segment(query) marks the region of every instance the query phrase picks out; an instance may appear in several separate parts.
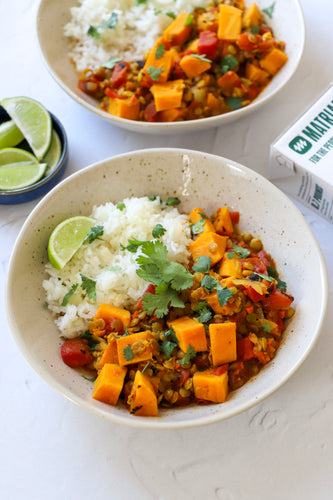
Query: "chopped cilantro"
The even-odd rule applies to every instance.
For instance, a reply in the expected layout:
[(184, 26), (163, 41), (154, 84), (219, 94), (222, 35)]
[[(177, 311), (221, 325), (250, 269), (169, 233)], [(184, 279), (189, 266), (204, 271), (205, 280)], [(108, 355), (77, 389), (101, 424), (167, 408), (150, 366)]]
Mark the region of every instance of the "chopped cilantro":
[(253, 274), (261, 278), (266, 280), (267, 281), (271, 282), (274, 281), (274, 278), (273, 278), (268, 275), (264, 275), (266, 274), (254, 272)]
[(177, 344), (171, 341), (165, 341), (161, 344), (160, 349), (166, 355), (166, 359), (169, 360), (171, 356), (173, 351), (177, 346)]
[(155, 59), (159, 59), (159, 58), (163, 57), (163, 56), (165, 52), (165, 45), (164, 43), (160, 43), (156, 49), (155, 52)]
[(270, 265), (267, 269), (269, 276), (272, 276), (276, 281), (276, 285), (278, 289), (282, 291), (286, 291), (287, 287), (287, 286), (286, 282), (283, 281), (278, 278), (278, 274), (276, 270), (272, 267)]
[(144, 242), (138, 240), (134, 238), (128, 240), (128, 245), (126, 246), (120, 244), (121, 250), (127, 250), (132, 253), (135, 253), (137, 250)]
[(96, 39), (98, 39), (101, 37), (100, 30), (110, 29), (114, 29), (116, 27), (118, 20), (118, 15), (116, 12), (112, 12), (111, 16), (108, 21), (107, 21), (96, 27), (91, 25), (89, 27), (87, 31), (87, 35), (92, 37)]
[(127, 345), (123, 350), (123, 354), (125, 358), (126, 361), (130, 361), (133, 360), (134, 356), (131, 345)]
[(197, 315), (197, 320), (202, 323), (208, 323), (211, 319), (213, 315), (213, 314), (210, 308), (206, 302), (201, 302), (196, 306), (197, 307), (193, 310), (200, 315), (198, 317)]
[(166, 231), (166, 230), (161, 224), (157, 224), (153, 229), (152, 231), (152, 235), (154, 238), (158, 238), (164, 235)]
[(107, 268), (108, 271), (112, 271), (117, 272), (115, 271), (120, 271), (122, 270), (121, 266), (117, 265), (113, 266), (109, 267), (111, 268)]
[(87, 35), (92, 37), (96, 39), (99, 39), (100, 37), (100, 33), (99, 33), (97, 28), (91, 25), (90, 25), (87, 31)]
[(84, 243), (86, 243), (90, 244), (96, 239), (100, 239), (99, 237), (103, 235), (104, 231), (104, 226), (95, 226), (91, 228), (90, 229), (85, 239), (84, 238)]
[(239, 62), (237, 58), (235, 56), (231, 55), (227, 55), (222, 59), (221, 64), (221, 69), (223, 74), (227, 73), (229, 70), (233, 70), (238, 66)]
[(136, 0), (136, 5), (144, 4), (147, 3), (148, 0)]
[(251, 251), (243, 247), (233, 244), (232, 247), (233, 252), (237, 255), (238, 258), (246, 258), (250, 255)]
[(150, 76), (153, 81), (158, 81), (160, 74), (165, 70), (162, 68), (157, 68), (153, 66), (149, 66), (146, 71)]
[(141, 371), (141, 373), (144, 373), (147, 368), (149, 367), (150, 363), (150, 362), (149, 360)]
[(155, 196), (150, 196), (148, 197), (149, 201), (154, 201), (158, 198)]
[(64, 297), (62, 301), (61, 306), (67, 306), (69, 300), (72, 295), (74, 294), (78, 287), (79, 286), (78, 283), (72, 285), (70, 290)]
[(170, 341), (170, 340), (178, 345), (178, 339), (176, 335), (172, 326), (171, 325), (170, 329), (164, 332), (164, 336), (166, 339), (166, 340)]
[(228, 251), (227, 256), (228, 259), (232, 259), (235, 255), (233, 252), (229, 252)]
[(121, 58), (113, 57), (111, 57), (107, 62), (102, 65), (104, 67), (111, 69), (113, 69), (116, 64), (121, 61)]
[(82, 279), (81, 288), (87, 292), (87, 295), (90, 300), (92, 300), (96, 301), (96, 281), (89, 278), (80, 273), (81, 279)]
[(271, 333), (271, 327), (269, 323), (264, 323), (262, 326), (263, 331), (267, 333)]
[(158, 318), (160, 318), (167, 314), (169, 310), (169, 307), (173, 307), (184, 308), (184, 303), (179, 297), (177, 291), (172, 289), (168, 287), (166, 290), (162, 290), (158, 293), (153, 294), (151, 293), (146, 293), (143, 298), (142, 305), (148, 314), (154, 314)]
[(202, 273), (206, 273), (209, 271), (211, 262), (211, 258), (207, 256), (201, 256), (196, 259), (194, 264), (193, 266), (193, 270), (196, 272)]
[(194, 20), (194, 18), (192, 14), (189, 14), (185, 22), (185, 26), (184, 24), (185, 27), (191, 26)]
[(190, 56), (197, 59), (201, 60), (201, 61), (210, 63), (213, 61), (205, 56), (207, 55), (201, 54), (203, 55), (195, 54), (191, 54)]
[(200, 219), (195, 223), (190, 225), (192, 232), (192, 233), (196, 235), (201, 233), (202, 231), (203, 233), (203, 227), (205, 223), (205, 221), (201, 216)]
[(189, 344), (185, 356), (178, 362), (182, 365), (186, 365), (190, 363), (191, 359), (192, 359), (195, 357), (196, 353), (194, 348)]
[(166, 201), (166, 203), (165, 201), (166, 206), (176, 206), (180, 204), (181, 203), (179, 199), (180, 198), (174, 197), (169, 197)]
[(238, 97), (228, 97), (226, 101), (231, 110), (235, 110), (241, 108), (242, 106), (242, 98)]
[(222, 307), (227, 304), (227, 303), (229, 299), (233, 294), (233, 292), (227, 288), (223, 288), (216, 279), (215, 279), (208, 275), (207, 275), (202, 279), (201, 284), (201, 286), (206, 288), (208, 292), (214, 291), (215, 289), (217, 293), (217, 297), (220, 305)]
[(155, 7), (154, 12), (155, 15), (164, 14), (173, 19), (176, 19), (176, 14), (172, 11), (167, 11), (164, 9), (156, 9)]
[(126, 206), (123, 202), (119, 202), (118, 204), (117, 202), (116, 208), (120, 210), (121, 211), (125, 209), (126, 207)]
[(91, 382), (95, 382), (97, 378), (97, 375), (96, 375), (93, 377), (88, 377), (84, 375), (81, 375), (83, 378)]
[(269, 7), (261, 9), (262, 11), (263, 12), (268, 15), (269, 18), (272, 18), (275, 7), (275, 2), (276, 4), (275, 0)]
[(88, 331), (90, 330), (86, 330), (80, 337), (88, 341), (88, 345), (90, 349), (91, 350), (95, 350), (96, 346), (100, 345), (99, 344), (99, 341)]

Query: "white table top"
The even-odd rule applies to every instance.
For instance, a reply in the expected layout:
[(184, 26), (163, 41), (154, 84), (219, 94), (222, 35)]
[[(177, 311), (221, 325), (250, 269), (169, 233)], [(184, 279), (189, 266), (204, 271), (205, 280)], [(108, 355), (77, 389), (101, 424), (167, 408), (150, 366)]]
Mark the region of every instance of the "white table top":
[[(146, 431), (115, 425), (81, 409), (61, 396), (39, 378), (20, 353), (12, 337), (7, 323), (4, 302), (6, 270), (15, 239), (25, 219), (37, 202), (13, 206), (0, 205), (0, 272), (1, 276), (0, 319), (2, 341), (0, 435), (0, 497), (9, 500), (97, 499), (198, 500), (325, 499), (332, 498), (333, 474), (333, 335), (333, 251), (333, 226), (306, 208), (298, 204), (317, 238), (326, 260), (330, 283), (329, 307), (322, 334), (310, 356), (289, 382), (262, 403), (232, 419), (206, 427), (177, 431)], [(202, 133), (162, 137), (137, 134), (117, 128), (82, 108), (68, 97), (53, 80), (42, 62), (35, 31), (35, 22), (38, 0), (1, 0), (0, 5), (0, 97), (26, 95), (38, 99), (60, 118), (68, 134), (70, 153), (66, 176), (94, 162), (116, 154), (147, 147), (170, 146), (199, 149), (233, 159), (250, 167), (264, 175), (268, 174), (269, 143), (333, 80), (332, 51), (333, 41), (333, 0), (301, 0), (307, 27), (307, 41), (304, 55), (297, 73), (283, 90), (269, 103), (242, 121)]]

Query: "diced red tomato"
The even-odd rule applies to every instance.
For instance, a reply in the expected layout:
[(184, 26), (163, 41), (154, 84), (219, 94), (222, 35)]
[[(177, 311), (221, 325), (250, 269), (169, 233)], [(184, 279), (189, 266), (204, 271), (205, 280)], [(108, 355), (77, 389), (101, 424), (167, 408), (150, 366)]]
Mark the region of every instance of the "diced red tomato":
[(270, 261), (269, 260), (267, 252), (264, 250), (260, 250), (257, 255), (259, 257), (266, 267), (270, 267), (271, 265)]
[(290, 306), (293, 301), (293, 297), (290, 295), (286, 293), (276, 289), (271, 292), (269, 296), (264, 298), (263, 304), (265, 308), (272, 310), (281, 310), (279, 309), (285, 310), (289, 309)]
[(231, 70), (228, 70), (224, 75), (220, 77), (217, 81), (218, 86), (223, 90), (221, 91), (225, 93), (231, 95), (232, 92), (235, 87), (240, 87), (241, 85), (241, 80), (237, 73)]
[(61, 355), (63, 360), (65, 364), (73, 368), (86, 365), (93, 361), (93, 357), (87, 343), (84, 339), (78, 338), (70, 339), (64, 342), (61, 347)]
[(114, 88), (118, 88), (126, 83), (127, 79), (128, 63), (120, 62), (115, 65), (112, 72), (111, 79), (111, 83)]
[(244, 290), (244, 294), (245, 294), (249, 297), (252, 302), (257, 302), (263, 300), (264, 296), (256, 291), (254, 288), (250, 287), (248, 287), (248, 288)]
[(215, 367), (213, 374), (217, 376), (220, 376), (226, 372), (227, 372), (229, 365), (230, 364), (225, 364), (220, 366), (216, 368)]
[(185, 368), (181, 370), (180, 375), (178, 379), (175, 384), (176, 387), (179, 388), (183, 386), (185, 382), (189, 379), (190, 375), (190, 369), (185, 369)]
[(239, 36), (236, 42), (236, 43), (240, 49), (249, 52), (251, 52), (257, 49), (259, 42), (263, 40), (262, 39), (260, 35), (255, 35), (251, 33), (247, 32), (240, 34)]
[(158, 116), (155, 104), (154, 102), (150, 102), (146, 107), (143, 112), (144, 120), (150, 122), (156, 122), (157, 120), (157, 116)]
[(254, 356), (253, 347), (253, 343), (250, 341), (249, 336), (237, 341), (237, 359), (240, 361), (246, 361), (252, 359)]
[(249, 257), (249, 258), (242, 260), (242, 264), (246, 263), (246, 262), (253, 265), (255, 273), (267, 274), (267, 270), (266, 266), (263, 262), (259, 257)]
[(213, 60), (215, 59), (217, 55), (218, 39), (216, 33), (211, 31), (202, 31), (199, 36), (198, 47), (197, 45), (199, 55), (205, 55), (208, 59)]
[(108, 87), (104, 90), (106, 96), (110, 98), (119, 98), (119, 96), (118, 92), (113, 89), (112, 89)]

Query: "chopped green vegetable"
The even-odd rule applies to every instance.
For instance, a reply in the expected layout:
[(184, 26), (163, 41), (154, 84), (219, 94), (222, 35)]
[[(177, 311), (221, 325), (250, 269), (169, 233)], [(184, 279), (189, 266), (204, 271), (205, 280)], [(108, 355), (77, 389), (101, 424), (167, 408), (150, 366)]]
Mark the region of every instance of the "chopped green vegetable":
[(124, 203), (123, 202), (119, 202), (118, 204), (117, 202), (116, 208), (120, 210), (121, 211), (125, 209), (126, 207)]
[(165, 201), (166, 206), (176, 206), (180, 204), (181, 203), (179, 199), (180, 198), (174, 197), (169, 197), (166, 201), (166, 203)]
[(269, 276), (272, 276), (276, 281), (276, 287), (282, 291), (286, 291), (287, 287), (287, 286), (286, 282), (283, 281), (278, 278), (278, 274), (276, 270), (272, 267), (270, 265), (267, 269)]
[(227, 303), (229, 299), (233, 294), (233, 292), (227, 288), (223, 288), (216, 279), (215, 279), (208, 275), (207, 275), (202, 279), (201, 284), (201, 286), (206, 288), (208, 292), (210, 292), (214, 290), (216, 290), (219, 303), (220, 306), (222, 307), (227, 304)]
[(78, 283), (72, 285), (70, 290), (64, 297), (62, 301), (61, 306), (67, 306), (68, 302), (70, 298), (75, 292), (77, 289), (79, 285)]
[(95, 348), (99, 345), (99, 341), (87, 330), (80, 337), (88, 341), (88, 345), (90, 349), (91, 350), (95, 350)]
[(126, 348), (123, 349), (123, 354), (126, 360), (127, 361), (131, 361), (134, 357), (134, 356), (131, 345), (127, 345)]
[(166, 355), (166, 359), (169, 360), (171, 356), (173, 351), (177, 346), (177, 344), (171, 341), (165, 341), (161, 344), (160, 349)]
[(198, 59), (202, 61), (211, 63), (212, 61), (212, 60), (207, 58), (203, 53), (202, 55), (196, 54), (191, 54), (191, 57)]
[(155, 196), (150, 196), (148, 197), (149, 201), (154, 201), (158, 198)]
[(89, 278), (80, 273), (81, 279), (82, 279), (81, 288), (87, 292), (87, 295), (90, 300), (92, 300), (96, 301), (96, 281)]
[(91, 382), (95, 382), (97, 378), (97, 375), (93, 377), (88, 377), (82, 374), (81, 376), (85, 379)]
[(269, 7), (261, 9), (262, 11), (263, 12), (268, 15), (269, 18), (272, 18), (275, 7), (276, 2), (274, 1)]
[(193, 310), (200, 315), (197, 316), (197, 320), (202, 323), (208, 323), (211, 319), (213, 317), (213, 313), (212, 311), (206, 302), (201, 302), (196, 306), (197, 307)]
[(256, 35), (260, 33), (260, 27), (261, 26), (253, 25), (251, 27), (251, 33)]
[(231, 110), (235, 110), (241, 108), (242, 106), (242, 98), (238, 97), (230, 97), (226, 99), (226, 101)]
[(190, 225), (192, 233), (196, 235), (201, 233), (202, 231), (203, 233), (203, 227), (205, 223), (205, 221), (201, 216), (200, 219), (195, 223)]
[(187, 351), (185, 355), (179, 362), (182, 365), (186, 365), (190, 363), (191, 359), (192, 359), (195, 357), (196, 353), (193, 347), (189, 344), (188, 347)]
[(149, 66), (146, 71), (150, 76), (153, 81), (158, 81), (160, 74), (165, 70), (162, 68), (157, 68), (153, 66)]
[(194, 264), (193, 266), (193, 270), (196, 272), (202, 273), (206, 273), (209, 271), (211, 262), (211, 257), (205, 256), (201, 256), (196, 259)]
[(121, 250), (127, 250), (131, 252), (131, 253), (135, 253), (137, 250), (144, 242), (138, 240), (134, 238), (128, 240), (128, 245), (126, 246), (120, 244)]
[(155, 59), (158, 59), (162, 57), (165, 52), (165, 45), (164, 43), (160, 43), (156, 49), (155, 52)]
[(144, 373), (147, 368), (149, 367), (150, 363), (150, 362), (149, 360), (141, 371), (141, 373)]
[(96, 39), (99, 39), (100, 37), (100, 32), (99, 34), (98, 29), (91, 25), (90, 25), (87, 31), (87, 35), (92, 37)]
[(164, 14), (173, 19), (176, 19), (176, 14), (172, 11), (167, 11), (164, 9), (156, 9), (155, 7), (154, 12), (155, 15)]
[(233, 244), (232, 247), (232, 249), (234, 253), (239, 258), (243, 258), (243, 259), (247, 258), (250, 255), (251, 251), (243, 247)]
[(235, 56), (231, 55), (227, 55), (222, 59), (221, 64), (221, 69), (223, 74), (227, 73), (229, 70), (233, 70), (238, 66), (239, 62), (237, 58)]
[(153, 228), (152, 233), (152, 234), (154, 238), (158, 238), (164, 235), (166, 231), (166, 229), (160, 224), (158, 224)]
[(111, 57), (107, 62), (102, 65), (104, 67), (111, 69), (113, 69), (116, 64), (121, 61), (121, 58), (113, 57)]
[(90, 244), (96, 239), (100, 239), (100, 236), (102, 236), (104, 232), (104, 226), (95, 226), (91, 228), (90, 229), (86, 237), (83, 242), (83, 243), (87, 243)]
[(116, 27), (118, 20), (118, 15), (116, 12), (112, 12), (111, 16), (108, 21), (107, 21), (96, 27), (91, 25), (89, 27), (87, 33), (87, 35), (92, 37), (98, 40), (101, 36), (100, 31), (102, 31), (106, 29), (113, 29)]
[(269, 323), (264, 323), (262, 326), (263, 331), (267, 333), (271, 333), (271, 327)]
[(194, 18), (192, 14), (189, 14), (185, 22), (185, 27), (191, 26), (193, 24)]

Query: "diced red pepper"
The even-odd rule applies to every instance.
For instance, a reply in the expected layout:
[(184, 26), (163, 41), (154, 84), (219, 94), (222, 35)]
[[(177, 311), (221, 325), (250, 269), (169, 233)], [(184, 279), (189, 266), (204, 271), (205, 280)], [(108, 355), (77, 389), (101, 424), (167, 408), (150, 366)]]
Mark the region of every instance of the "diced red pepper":
[(244, 294), (245, 294), (249, 297), (252, 302), (258, 302), (264, 299), (265, 296), (257, 292), (254, 288), (250, 287), (249, 287), (244, 290)]
[(237, 359), (240, 361), (246, 361), (252, 359), (254, 356), (253, 347), (253, 343), (250, 341), (249, 336), (237, 341)]
[(216, 33), (211, 31), (202, 31), (199, 36), (198, 47), (197, 45), (199, 55), (205, 55), (208, 59), (213, 60), (215, 59), (217, 55), (218, 39)]
[(276, 289), (271, 292), (269, 296), (264, 299), (263, 303), (264, 307), (270, 310), (285, 310), (289, 309), (290, 306), (293, 301), (293, 297), (290, 295), (277, 289)]
[(220, 77), (217, 81), (218, 86), (222, 89), (222, 92), (226, 93), (231, 95), (232, 92), (235, 87), (240, 87), (242, 82), (239, 76), (235, 71), (229, 70), (224, 75)]
[(185, 368), (181, 370), (178, 380), (175, 382), (175, 386), (178, 388), (182, 387), (189, 378), (190, 376), (190, 369), (185, 369)]
[(247, 52), (251, 52), (257, 49), (258, 48), (258, 44), (262, 41), (262, 37), (259, 35), (255, 35), (251, 33), (247, 32), (240, 34), (239, 36), (236, 42), (236, 43), (240, 49), (245, 51)]
[(61, 347), (61, 355), (63, 360), (65, 364), (73, 368), (86, 365), (93, 361), (93, 357), (87, 343), (84, 339), (78, 338), (70, 339), (64, 342)]
[(118, 98), (120, 97), (117, 91), (115, 91), (115, 90), (108, 87), (106, 87), (104, 91), (106, 96), (110, 98)]
[(213, 374), (217, 376), (221, 376), (223, 374), (228, 371), (229, 364), (224, 364), (214, 369)]
[(112, 72), (111, 79), (111, 83), (114, 88), (119, 88), (120, 86), (125, 84), (127, 80), (128, 64), (129, 63), (120, 62), (115, 65)]
[(158, 116), (155, 104), (154, 102), (150, 102), (146, 107), (144, 110), (143, 115), (145, 121), (150, 122), (156, 122), (157, 120), (157, 116)]

